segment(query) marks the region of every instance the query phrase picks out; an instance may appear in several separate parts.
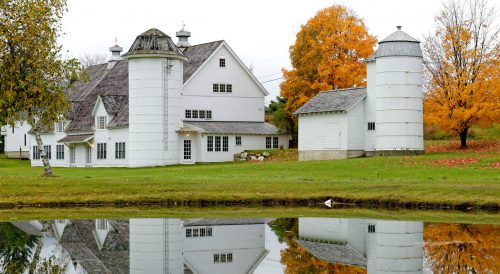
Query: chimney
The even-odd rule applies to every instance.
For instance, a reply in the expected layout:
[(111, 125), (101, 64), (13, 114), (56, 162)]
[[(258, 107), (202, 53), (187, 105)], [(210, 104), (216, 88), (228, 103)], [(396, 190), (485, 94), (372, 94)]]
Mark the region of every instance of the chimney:
[(190, 43), (189, 43), (188, 39), (191, 35), (191, 34), (188, 30), (187, 32), (184, 28), (185, 26), (183, 23), (183, 26), (181, 30), (177, 32), (176, 33), (176, 37), (180, 38), (179, 39), (177, 46), (181, 51), (183, 51), (187, 48), (190, 47)]
[(123, 50), (124, 49), (117, 44), (117, 39), (115, 39), (115, 45), (109, 48), (112, 54), (109, 60), (108, 59), (108, 64), (107, 68), (109, 69), (113, 68), (116, 63), (121, 60), (123, 60), (122, 56), (121, 58), (121, 53)]
[(403, 27), (399, 25), (395, 27), (398, 29), (396, 30), (401, 30), (402, 28)]

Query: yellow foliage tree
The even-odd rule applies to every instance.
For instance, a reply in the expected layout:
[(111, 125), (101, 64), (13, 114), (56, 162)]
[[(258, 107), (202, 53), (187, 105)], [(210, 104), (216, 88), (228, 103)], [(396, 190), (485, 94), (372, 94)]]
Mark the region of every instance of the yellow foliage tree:
[(292, 113), (320, 91), (330, 90), (334, 88), (347, 88), (355, 85), (360, 86), (365, 85), (366, 69), (364, 60), (373, 53), (373, 49), (377, 41), (375, 37), (370, 35), (362, 19), (356, 16), (354, 12), (341, 5), (336, 5), (321, 10), (305, 24), (297, 34), (295, 44), (290, 47), (290, 55), (292, 70), (283, 69), (284, 81), (280, 86), (281, 90), (281, 96), (287, 100), (286, 109), (288, 113)]
[(500, 121), (500, 88), (499, 84), (500, 66), (499, 58), (500, 54), (499, 37), (499, 28), (494, 29), (495, 11), (485, 0), (452, 0), (445, 4), (443, 9), (436, 19), (436, 29), (434, 34), (426, 37), (424, 46), (425, 56), (425, 65), (427, 80), (427, 91), (424, 104), (424, 118), (426, 123), (437, 125), (447, 132), (455, 132), (460, 136), (462, 148), (467, 147), (467, 137), (469, 128), (475, 124), (487, 126)]

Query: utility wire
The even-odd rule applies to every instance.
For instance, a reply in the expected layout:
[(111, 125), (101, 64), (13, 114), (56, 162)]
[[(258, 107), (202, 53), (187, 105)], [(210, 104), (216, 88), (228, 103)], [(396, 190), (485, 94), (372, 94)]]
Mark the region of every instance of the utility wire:
[(265, 81), (259, 83), (261, 83), (261, 84), (274, 81), (281, 80), (284, 78), (282, 77), (278, 78), (277, 78)]

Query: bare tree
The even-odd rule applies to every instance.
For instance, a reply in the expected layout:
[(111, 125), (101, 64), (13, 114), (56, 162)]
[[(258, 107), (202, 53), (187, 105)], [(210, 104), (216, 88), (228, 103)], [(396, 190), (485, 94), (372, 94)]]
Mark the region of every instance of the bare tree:
[(435, 32), (425, 38), (424, 49), (424, 59), (426, 78), (425, 121), (439, 126), (445, 131), (458, 133), (461, 140), (461, 147), (467, 147), (466, 141), (469, 128), (475, 124), (487, 126), (500, 120), (500, 89), (499, 85), (500, 65), (499, 27), (496, 21), (496, 9), (488, 4), (487, 0), (451, 0), (444, 4), (442, 11), (436, 18), (436, 27)]
[(108, 60), (108, 56), (105, 54), (84, 54), (78, 58), (80, 62), (81, 65), (85, 68), (95, 65), (106, 63)]

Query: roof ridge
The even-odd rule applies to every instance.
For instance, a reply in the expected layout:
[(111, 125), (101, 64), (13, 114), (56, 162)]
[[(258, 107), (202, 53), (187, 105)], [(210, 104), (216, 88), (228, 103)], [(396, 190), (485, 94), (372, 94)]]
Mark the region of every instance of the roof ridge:
[(343, 91), (350, 90), (361, 89), (365, 89), (368, 87), (364, 86), (360, 86), (362, 87), (353, 87), (347, 88), (335, 89), (324, 91), (321, 92), (332, 92)]
[(215, 41), (202, 43), (194, 45), (192, 45), (189, 47), (187, 48), (199, 46), (203, 45), (210, 44), (218, 42), (225, 42), (225, 40), (217, 40)]

